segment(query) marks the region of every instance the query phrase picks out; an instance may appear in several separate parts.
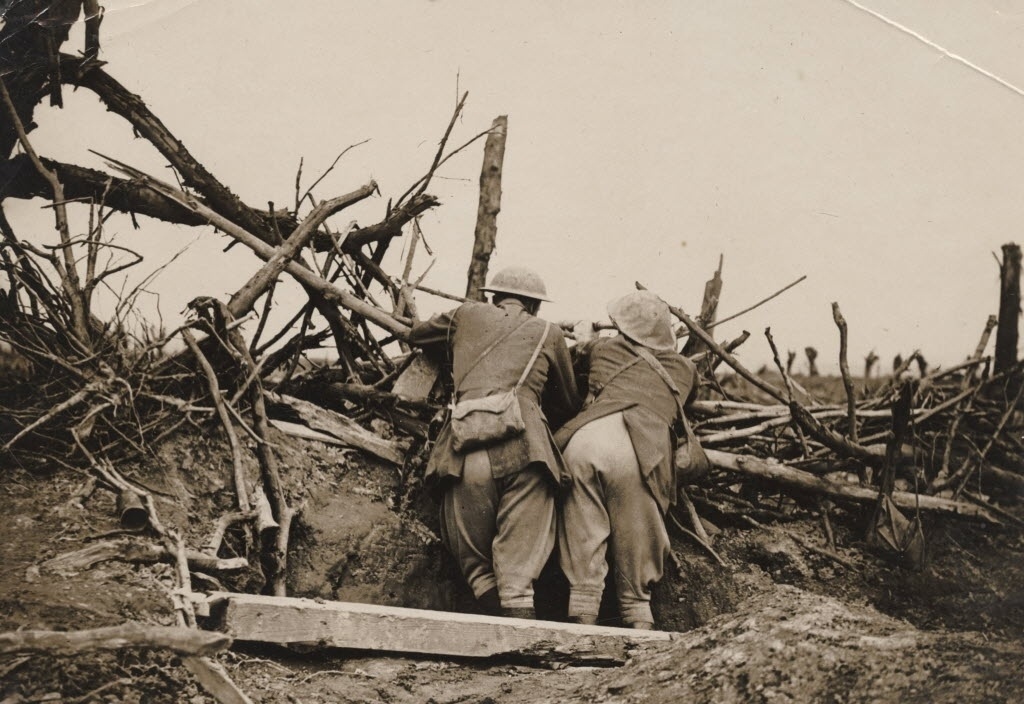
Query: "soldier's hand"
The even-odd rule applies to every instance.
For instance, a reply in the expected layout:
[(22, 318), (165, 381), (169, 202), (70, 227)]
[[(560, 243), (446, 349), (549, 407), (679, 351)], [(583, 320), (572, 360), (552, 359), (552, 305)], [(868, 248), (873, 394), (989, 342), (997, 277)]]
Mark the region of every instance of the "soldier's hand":
[(593, 322), (589, 320), (581, 320), (574, 323), (572, 333), (578, 345), (584, 344), (593, 340), (597, 337), (597, 331)]

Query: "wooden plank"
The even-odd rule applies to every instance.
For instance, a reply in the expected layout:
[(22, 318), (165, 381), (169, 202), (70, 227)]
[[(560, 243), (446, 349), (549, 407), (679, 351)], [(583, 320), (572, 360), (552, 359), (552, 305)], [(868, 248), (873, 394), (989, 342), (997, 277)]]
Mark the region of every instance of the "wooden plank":
[(439, 363), (430, 359), (426, 355), (420, 354), (398, 378), (392, 389), (392, 393), (408, 400), (415, 401), (425, 401), (436, 383), (441, 371)]
[(425, 654), (475, 658), (510, 657), (592, 663), (622, 663), (630, 650), (644, 643), (669, 641), (672, 637), (670, 633), (434, 611), (352, 603), (231, 593), (214, 593), (209, 598), (212, 616), (210, 626), (224, 630), (236, 640)]
[(297, 398), (282, 394), (268, 394), (272, 402), (285, 404), (292, 409), (307, 426), (313, 430), (335, 437), (346, 444), (357, 448), (400, 466), (404, 464), (406, 446), (401, 443), (386, 440), (363, 428), (350, 419), (336, 412)]

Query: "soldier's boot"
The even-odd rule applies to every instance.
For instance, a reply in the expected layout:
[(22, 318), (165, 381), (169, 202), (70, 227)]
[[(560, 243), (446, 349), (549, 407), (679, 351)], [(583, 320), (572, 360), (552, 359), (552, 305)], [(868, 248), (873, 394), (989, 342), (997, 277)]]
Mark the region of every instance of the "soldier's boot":
[(477, 599), (478, 603), (483, 611), (488, 615), (498, 616), (502, 613), (498, 592), (496, 587), (490, 589)]
[(569, 622), (572, 623), (587, 625), (597, 625), (597, 614), (583, 614), (569, 617)]

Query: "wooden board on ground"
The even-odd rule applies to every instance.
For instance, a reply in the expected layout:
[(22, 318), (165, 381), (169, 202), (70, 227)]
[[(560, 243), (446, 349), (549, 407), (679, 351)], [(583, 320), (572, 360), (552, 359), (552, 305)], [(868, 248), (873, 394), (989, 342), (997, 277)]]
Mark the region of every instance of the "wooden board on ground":
[(426, 400), (436, 383), (441, 371), (440, 364), (430, 359), (425, 354), (420, 354), (413, 361), (399, 376), (392, 389), (393, 393), (406, 399), (420, 401)]
[(668, 641), (673, 637), (670, 633), (444, 612), (352, 603), (219, 592), (210, 595), (211, 617), (208, 627), (223, 630), (237, 640), (248, 641), (477, 658), (505, 657), (596, 664), (622, 663), (630, 650), (642, 644)]
[(401, 443), (384, 439), (363, 428), (350, 419), (338, 413), (295, 397), (282, 394), (268, 394), (268, 398), (273, 402), (287, 405), (310, 429), (335, 437), (344, 443), (401, 466), (404, 462), (406, 447)]

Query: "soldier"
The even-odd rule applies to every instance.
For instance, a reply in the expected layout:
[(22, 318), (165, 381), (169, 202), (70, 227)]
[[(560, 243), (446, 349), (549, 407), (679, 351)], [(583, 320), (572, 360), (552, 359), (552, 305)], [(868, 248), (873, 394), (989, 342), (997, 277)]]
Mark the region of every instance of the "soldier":
[(639, 291), (610, 302), (607, 312), (620, 334), (596, 339), (591, 322), (577, 324), (574, 329), (577, 340), (577, 365), (589, 371), (589, 393), (584, 410), (555, 434), (570, 471), (572, 485), (565, 498), (559, 530), (559, 562), (570, 583), (569, 617), (573, 622), (595, 624), (607, 574), (606, 552), (610, 543), (615, 569), (614, 578), (622, 620), (629, 626), (640, 629), (653, 628), (649, 587), (660, 579), (669, 542), (663, 516), (676, 497), (676, 479), (673, 458), (678, 417), (695, 386), (695, 364), (676, 352), (676, 341), (667, 305), (651, 292)]
[(576, 413), (580, 405), (568, 351), (561, 330), (535, 317), (542, 301), (548, 301), (545, 285), (537, 274), (525, 268), (513, 267), (501, 270), (483, 290), (492, 293), (492, 303), (469, 302), (413, 326), (409, 336), (410, 344), (448, 348), (455, 388), (453, 403), (488, 398), (514, 389), (525, 430), (475, 449), (460, 451), (450, 423), (441, 430), (428, 462), (426, 476), (440, 481), (442, 538), (480, 603), (488, 613), (534, 619), (533, 585), (554, 547), (556, 536), (555, 494), (565, 470), (551, 432)]

